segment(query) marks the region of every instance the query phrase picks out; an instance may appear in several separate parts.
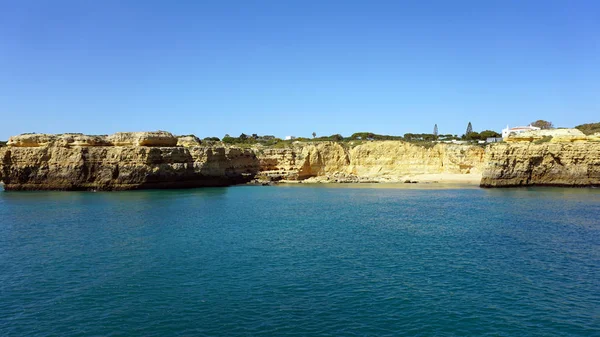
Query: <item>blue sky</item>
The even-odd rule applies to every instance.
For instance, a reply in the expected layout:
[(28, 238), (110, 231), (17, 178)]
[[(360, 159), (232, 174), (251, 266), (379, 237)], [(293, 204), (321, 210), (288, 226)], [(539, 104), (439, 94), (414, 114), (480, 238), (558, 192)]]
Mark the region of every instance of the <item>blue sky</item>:
[(306, 136), (365, 131), (396, 135), (431, 132), (437, 122), (440, 133), (463, 134), (470, 120), (476, 132), (545, 119), (560, 127), (600, 121), (600, 1), (279, 1), (191, 1), (123, 0), (85, 1), (38, 0), (0, 1), (0, 139), (25, 132), (108, 134), (119, 131), (167, 130), (177, 134), (195, 134), (201, 137), (246, 133)]

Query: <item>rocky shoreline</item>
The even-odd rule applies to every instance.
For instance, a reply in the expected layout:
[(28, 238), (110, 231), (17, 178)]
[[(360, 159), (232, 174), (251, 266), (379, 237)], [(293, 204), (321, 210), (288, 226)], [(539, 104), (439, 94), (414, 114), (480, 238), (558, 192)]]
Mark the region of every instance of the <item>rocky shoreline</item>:
[(509, 187), (532, 186), (587, 187), (600, 186), (600, 142), (555, 143), (549, 142), (540, 144), (526, 143), (498, 144), (487, 149), (484, 170), (480, 185), (482, 187)]
[(374, 183), (455, 182), (478, 184), (483, 187), (546, 186), (600, 186), (600, 143), (598, 135), (588, 137), (571, 132), (547, 142), (547, 135), (531, 135), (503, 143), (485, 146), (448, 144), (441, 143), (426, 147), (401, 141), (333, 142), (294, 142), (282, 147), (268, 147), (257, 145), (242, 148), (218, 142), (202, 143), (195, 135), (176, 137), (166, 131), (118, 133), (108, 136), (26, 134), (9, 138), (8, 145), (0, 148), (0, 177), (7, 191), (26, 190), (120, 190), (203, 187), (252, 183), (261, 185), (282, 182), (327, 183)]

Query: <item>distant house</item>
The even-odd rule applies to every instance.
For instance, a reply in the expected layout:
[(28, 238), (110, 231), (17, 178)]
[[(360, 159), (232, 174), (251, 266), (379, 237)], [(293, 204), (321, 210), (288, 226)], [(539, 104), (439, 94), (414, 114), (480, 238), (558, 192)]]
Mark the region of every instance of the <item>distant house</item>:
[(531, 124), (528, 126), (519, 126), (511, 128), (509, 128), (508, 124), (506, 128), (502, 130), (502, 138), (505, 139), (511, 135), (512, 134), (517, 134), (530, 131), (540, 130), (540, 128), (538, 127), (532, 126)]
[(285, 140), (292, 140), (297, 138), (294, 136), (287, 136), (286, 135)]

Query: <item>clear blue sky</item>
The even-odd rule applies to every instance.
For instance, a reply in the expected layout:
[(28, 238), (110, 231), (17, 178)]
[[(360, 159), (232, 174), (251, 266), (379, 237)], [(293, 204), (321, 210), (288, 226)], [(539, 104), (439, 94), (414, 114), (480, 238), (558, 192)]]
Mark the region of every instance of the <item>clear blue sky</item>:
[(600, 121), (600, 1), (458, 1), (286, 1), (233, 1), (79, 0), (0, 1), (0, 139), (25, 132), (108, 134), (118, 131), (167, 130), (177, 134), (195, 134), (201, 137), (246, 133), (305, 136), (364, 131), (391, 134), (432, 132), (435, 122), (441, 133), (463, 134), (470, 120), (476, 132), (545, 119), (560, 127)]

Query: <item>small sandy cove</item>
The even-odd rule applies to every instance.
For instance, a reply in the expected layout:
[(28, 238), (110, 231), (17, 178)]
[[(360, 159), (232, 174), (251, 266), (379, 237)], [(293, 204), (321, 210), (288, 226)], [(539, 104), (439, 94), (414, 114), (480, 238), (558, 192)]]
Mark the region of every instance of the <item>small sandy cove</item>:
[(406, 177), (406, 180), (431, 183), (435, 182), (444, 183), (451, 183), (470, 184), (479, 185), (482, 175), (480, 174), (463, 174), (441, 173), (435, 174), (425, 174), (409, 176)]

